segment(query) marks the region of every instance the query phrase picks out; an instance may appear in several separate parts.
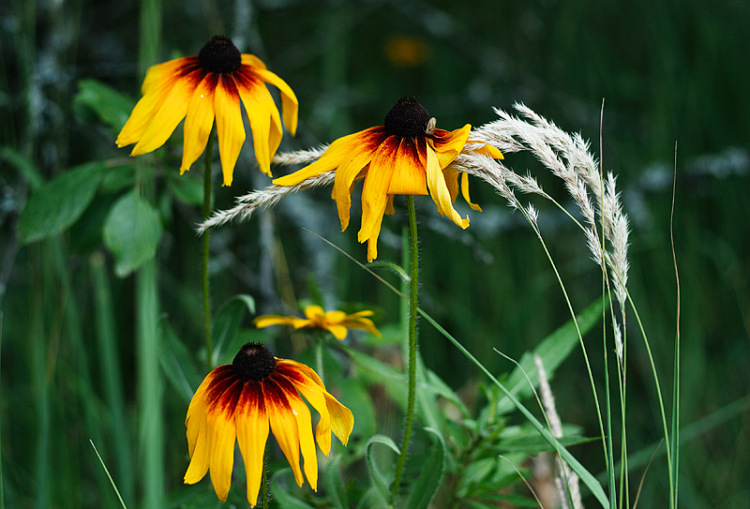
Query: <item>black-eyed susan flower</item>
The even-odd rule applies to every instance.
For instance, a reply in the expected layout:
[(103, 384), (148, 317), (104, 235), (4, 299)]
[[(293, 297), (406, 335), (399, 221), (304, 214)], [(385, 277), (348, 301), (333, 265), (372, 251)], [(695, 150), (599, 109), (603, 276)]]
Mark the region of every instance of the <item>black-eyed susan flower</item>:
[[(274, 184), (281, 186), (294, 186), (311, 177), (336, 169), (332, 198), (336, 201), (342, 230), (346, 229), (350, 220), (351, 197), (355, 181), (364, 179), (362, 194), (362, 221), (358, 237), (359, 243), (368, 242), (368, 262), (377, 258), (377, 242), (384, 213), (393, 214), (393, 196), (398, 195), (425, 195), (429, 193), (436, 204), (439, 213), (450, 218), (453, 222), (463, 228), (468, 227), (470, 219), (461, 217), (453, 207), (458, 191), (458, 172), (449, 168), (450, 163), (457, 157), (467, 143), (471, 127), (469, 123), (460, 129), (449, 131), (437, 128), (435, 119), (413, 98), (401, 98), (386, 115), (384, 125), (370, 128), (341, 138), (333, 142), (318, 160), (294, 173), (274, 180)], [(495, 158), (503, 158), (502, 154), (492, 146), (487, 145), (479, 150)], [(463, 194), (468, 200), (468, 179), (462, 182)]]
[[(328, 456), (331, 445), (331, 430), (346, 446), (354, 424), (352, 412), (327, 392), (320, 378), (311, 368), (292, 360), (275, 358), (261, 343), (247, 343), (241, 349), (231, 365), (218, 366), (204, 379), (190, 402), (186, 420), (188, 446), (191, 460), (184, 478), (185, 483), (194, 484), (201, 480), (209, 470), (214, 489), (219, 499), (225, 501), (230, 489), (236, 438), (244, 461), (247, 479), (247, 500), (253, 507), (256, 503), (262, 476), (264, 451), (270, 428), (293, 471), (296, 482), (301, 487), (305, 476), (313, 489), (317, 489), (318, 469), (315, 444)], [(312, 434), (311, 413), (301, 394), (320, 415), (315, 442)], [(300, 450), (304, 464), (304, 478), (300, 463)]]
[(327, 330), (333, 334), (336, 339), (341, 340), (345, 339), (348, 333), (348, 329), (363, 329), (381, 338), (381, 334), (370, 319), (365, 317), (373, 316), (373, 311), (365, 310), (350, 314), (337, 310), (325, 312), (321, 306), (311, 305), (306, 307), (304, 311), (306, 318), (290, 316), (270, 315), (264, 315), (257, 317), (254, 321), (256, 327), (261, 328), (273, 325), (289, 325), (297, 329), (314, 329)]
[(201, 50), (198, 56), (184, 57), (153, 66), (148, 71), (142, 87), (142, 96), (116, 140), (119, 147), (136, 143), (131, 155), (135, 156), (150, 152), (162, 146), (184, 118), (184, 141), (181, 173), (186, 172), (204, 151), (215, 120), (225, 186), (231, 185), (235, 165), (246, 136), (241, 111), (240, 102), (244, 105), (253, 135), (256, 158), (262, 171), (270, 176), (270, 162), (280, 143), (282, 131), (279, 113), (266, 84), (274, 85), (281, 93), (284, 125), (292, 135), (297, 129), (298, 101), (293, 91), (281, 78), (269, 71), (260, 59), (250, 54), (241, 54), (228, 37), (214, 36)]

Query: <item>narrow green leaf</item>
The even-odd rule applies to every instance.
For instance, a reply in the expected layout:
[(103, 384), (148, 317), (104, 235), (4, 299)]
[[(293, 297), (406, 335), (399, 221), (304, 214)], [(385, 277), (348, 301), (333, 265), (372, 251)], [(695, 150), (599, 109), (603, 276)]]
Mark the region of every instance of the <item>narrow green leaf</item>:
[(370, 473), (370, 477), (375, 488), (381, 499), (387, 503), (390, 499), (390, 492), (389, 485), (391, 481), (381, 472), (374, 457), (374, 445), (383, 445), (391, 449), (396, 455), (400, 455), (400, 450), (391, 438), (383, 435), (375, 435), (367, 442), (365, 454)]
[(347, 500), (345, 488), (340, 468), (341, 457), (336, 455), (326, 467), (322, 479), (326, 492), (330, 501), (335, 509), (348, 509), (349, 506)]
[(425, 428), (425, 431), (433, 434), (436, 439), (428, 460), (422, 467), (420, 475), (414, 484), (407, 503), (407, 509), (426, 509), (430, 503), (441, 484), (445, 471), (445, 443), (443, 438), (436, 430), (429, 428)]
[(128, 509), (110, 473), (92, 440), (89, 440), (91, 445), (105, 472), (109, 480), (111, 485), (114, 490), (121, 505), (124, 509)]
[(454, 337), (427, 313), (419, 307), (419, 314), (434, 327), (447, 339), (468, 359), (482, 371), (503, 393), (522, 414), (527, 421), (550, 443), (558, 445), (558, 452), (563, 459), (579, 477), (584, 484), (590, 489), (592, 493), (603, 507), (609, 507), (608, 499), (601, 485), (583, 465), (559, 443), (528, 409), (475, 357)]
[(166, 320), (161, 320), (159, 326), (159, 334), (162, 346), (159, 359), (166, 377), (178, 393), (182, 395), (186, 401), (190, 401), (195, 391), (203, 378), (199, 372), (188, 349), (179, 339), (172, 328)]
[[(515, 396), (519, 399), (524, 399), (532, 394), (532, 388), (529, 384), (529, 379), (534, 387), (538, 387), (539, 380), (533, 358), (535, 354), (541, 357), (549, 379), (551, 380), (557, 367), (563, 362), (579, 343), (577, 331), (573, 320), (569, 320), (539, 343), (533, 352), (526, 352), (521, 358), (520, 362), (505, 381), (503, 385)], [(583, 336), (601, 320), (603, 306), (607, 303), (601, 299), (597, 299), (582, 312), (577, 318), (581, 334)], [(511, 411), (516, 407), (507, 396), (499, 401), (497, 409), (498, 413), (503, 414)]]
[(77, 167), (65, 172), (39, 187), (30, 197), (19, 219), (19, 237), (25, 244), (59, 233), (74, 223), (81, 215), (93, 198), (106, 166), (104, 162), (96, 162)]
[(147, 261), (154, 258), (161, 234), (161, 225), (158, 214), (150, 204), (132, 191), (118, 200), (110, 212), (105, 223), (103, 236), (105, 244), (115, 257), (116, 261), (115, 270), (118, 276), (124, 277)]
[(77, 108), (87, 108), (94, 112), (100, 120), (117, 131), (121, 130), (128, 118), (135, 104), (132, 98), (122, 94), (113, 88), (98, 81), (93, 79), (84, 79), (79, 82), (79, 90), (74, 99), (74, 106)]
[(255, 313), (255, 304), (254, 300), (250, 295), (240, 294), (231, 298), (221, 306), (213, 322), (212, 334), (214, 338), (215, 344), (213, 350), (213, 355), (212, 364), (216, 365), (221, 356), (222, 351), (226, 348), (234, 345), (240, 329), (241, 324), (246, 312), (253, 314)]

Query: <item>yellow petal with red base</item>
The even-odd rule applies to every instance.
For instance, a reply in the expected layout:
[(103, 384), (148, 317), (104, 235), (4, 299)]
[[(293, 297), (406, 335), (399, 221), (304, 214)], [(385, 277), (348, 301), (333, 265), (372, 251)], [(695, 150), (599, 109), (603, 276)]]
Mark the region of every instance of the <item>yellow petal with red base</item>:
[(269, 423), (262, 390), (258, 381), (249, 381), (245, 386), (238, 402), (238, 407), (235, 413), (235, 421), (238, 443), (244, 462), (247, 481), (247, 497), (249, 504), (255, 507), (262, 480), (262, 474), (264, 466), (263, 461), (269, 430)]

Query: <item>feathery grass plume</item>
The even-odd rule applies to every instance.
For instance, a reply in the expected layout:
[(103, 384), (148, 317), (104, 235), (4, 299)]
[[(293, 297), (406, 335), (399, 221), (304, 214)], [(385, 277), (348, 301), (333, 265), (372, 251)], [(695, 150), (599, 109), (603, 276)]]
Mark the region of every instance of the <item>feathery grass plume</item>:
[[(452, 167), (475, 176), (489, 183), (514, 209), (527, 210), (515, 196), (515, 190), (540, 196), (550, 201), (567, 213), (583, 230), (589, 248), (596, 263), (609, 270), (610, 282), (623, 312), (627, 296), (629, 222), (623, 210), (614, 175), (609, 171), (604, 178), (600, 175), (598, 161), (589, 151), (589, 145), (580, 135), (567, 133), (523, 104), (515, 104), (515, 108), (523, 118), (516, 117), (500, 109), (495, 109), (499, 119), (474, 129), (469, 137), (471, 141), (454, 161)], [(558, 201), (545, 192), (533, 176), (518, 174), (500, 161), (482, 154), (477, 150), (486, 144), (492, 145), (505, 154), (526, 151), (530, 152), (555, 176), (562, 180), (568, 193), (579, 208), (585, 224), (581, 224)], [(273, 206), (285, 196), (308, 188), (332, 184), (335, 174), (331, 171), (306, 180), (296, 186), (286, 187), (271, 185), (262, 190), (254, 191), (238, 198), (236, 207), (216, 212), (197, 228), (199, 232), (238, 219), (247, 221), (257, 209)], [(328, 147), (323, 147), (277, 154), (272, 161), (281, 165), (308, 164), (318, 159)], [(600, 226), (607, 244), (603, 252), (600, 231)], [(622, 351), (622, 345), (617, 345), (617, 350)]]
[[(583, 509), (578, 476), (569, 468), (567, 464), (558, 457), (556, 459), (557, 470), (555, 480), (559, 492), (561, 507), (567, 509)], [(534, 355), (535, 366), (537, 370), (539, 379), (540, 396), (549, 425), (553, 436), (558, 439), (563, 437), (561, 420), (556, 410), (554, 399), (544, 366), (540, 355)]]
[[(607, 283), (614, 289), (624, 324), (627, 295), (629, 221), (623, 210), (620, 195), (616, 189), (616, 179), (610, 171), (601, 176), (598, 161), (590, 152), (588, 143), (578, 134), (567, 133), (523, 104), (515, 104), (515, 108), (523, 118), (516, 117), (500, 109), (494, 109), (499, 118), (472, 131), (470, 138), (475, 141), (493, 145), (506, 154), (524, 151), (530, 152), (555, 176), (562, 180), (567, 191), (580, 210), (583, 221), (583, 225), (556, 200), (542, 189), (531, 175), (520, 175), (502, 163), (467, 149), (453, 161), (453, 166), (487, 182), (515, 209), (523, 209), (512, 189), (528, 194), (536, 194), (552, 202), (567, 214), (581, 227), (594, 260), (609, 276)], [(621, 364), (624, 349), (622, 343), (623, 334), (615, 334), (616, 350)], [(603, 246), (600, 228), (607, 244)], [(529, 216), (530, 221), (535, 222), (537, 218)]]

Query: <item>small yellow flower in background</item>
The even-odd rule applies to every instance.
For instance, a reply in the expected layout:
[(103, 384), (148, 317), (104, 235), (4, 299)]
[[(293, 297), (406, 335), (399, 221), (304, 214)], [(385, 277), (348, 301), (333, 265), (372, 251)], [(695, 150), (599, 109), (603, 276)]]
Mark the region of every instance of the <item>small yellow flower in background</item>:
[(228, 37), (215, 36), (201, 50), (198, 56), (184, 57), (153, 66), (148, 71), (142, 87), (142, 96), (116, 140), (119, 147), (135, 143), (131, 156), (148, 153), (162, 146), (185, 117), (184, 140), (181, 173), (186, 172), (204, 151), (215, 120), (225, 186), (231, 185), (235, 165), (246, 136), (241, 112), (240, 101), (244, 105), (253, 135), (256, 158), (261, 170), (270, 176), (270, 162), (280, 143), (282, 132), (279, 112), (265, 83), (269, 83), (280, 89), (283, 109), (283, 123), (293, 136), (297, 127), (298, 102), (294, 92), (283, 80), (268, 70), (261, 60), (251, 54), (241, 54)]
[[(318, 160), (294, 173), (274, 180), (274, 184), (280, 186), (294, 186), (309, 178), (336, 169), (332, 198), (336, 200), (342, 231), (348, 227), (350, 217), (351, 197), (355, 181), (365, 179), (362, 194), (362, 220), (358, 238), (360, 243), (368, 242), (368, 262), (377, 258), (377, 242), (384, 214), (393, 214), (393, 195), (425, 195), (429, 192), (440, 214), (448, 217), (456, 224), (464, 228), (468, 227), (470, 219), (461, 217), (453, 207), (458, 191), (458, 171), (448, 167), (469, 141), (470, 125), (451, 131), (435, 128), (436, 121), (415, 98), (401, 98), (386, 116), (384, 125), (374, 127), (340, 138), (332, 143)], [(478, 209), (469, 199), (467, 173), (462, 173), (462, 195), (473, 208)], [(501, 152), (488, 144), (478, 151), (502, 160)]]
[[(264, 451), (270, 427), (291, 467), (298, 485), (302, 486), (305, 476), (313, 489), (317, 490), (318, 467), (310, 411), (300, 392), (321, 417), (316, 429), (316, 442), (325, 455), (329, 455), (331, 444), (331, 430), (345, 446), (352, 431), (354, 420), (351, 411), (329, 394), (315, 371), (308, 367), (292, 360), (276, 358), (260, 343), (248, 343), (243, 346), (231, 365), (218, 366), (204, 379), (190, 402), (186, 420), (188, 446), (191, 460), (184, 478), (185, 484), (194, 484), (201, 480), (209, 470), (214, 489), (219, 499), (225, 502), (230, 488), (236, 438), (243, 458), (247, 479), (247, 499), (252, 507), (256, 504), (262, 476)], [(300, 465), (300, 449), (304, 463), (304, 478)]]
[(306, 318), (302, 318), (290, 316), (270, 315), (259, 316), (254, 321), (256, 327), (261, 328), (273, 325), (289, 325), (297, 329), (316, 329), (327, 330), (333, 334), (336, 339), (341, 340), (345, 339), (348, 333), (348, 329), (363, 329), (381, 338), (381, 334), (370, 319), (366, 318), (373, 315), (373, 311), (365, 310), (349, 315), (342, 311), (335, 310), (325, 312), (322, 307), (315, 305), (305, 307)]

